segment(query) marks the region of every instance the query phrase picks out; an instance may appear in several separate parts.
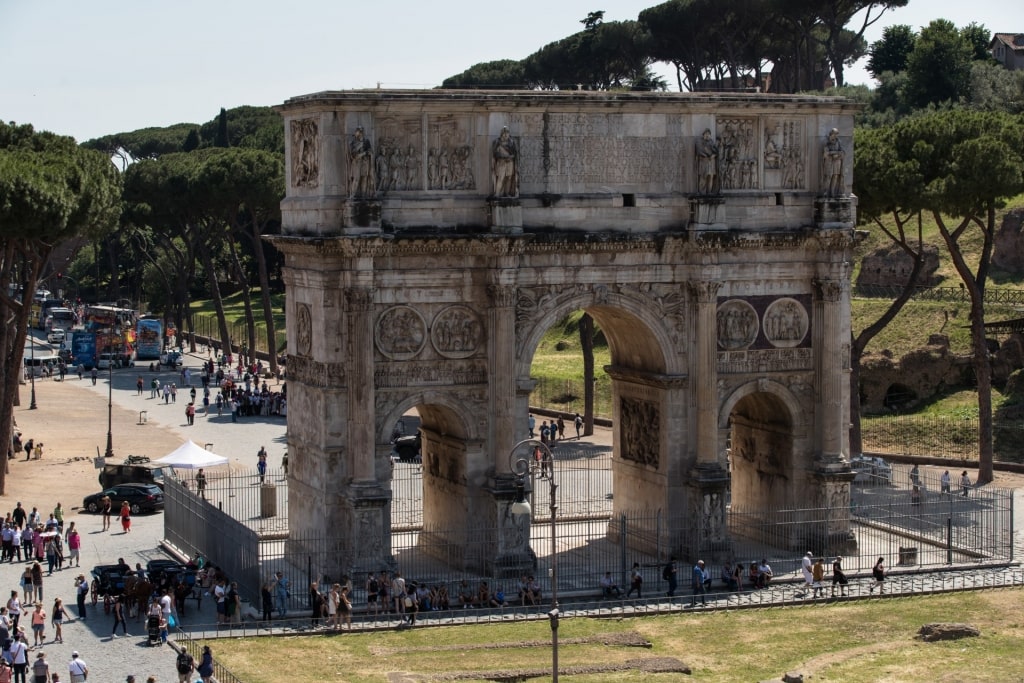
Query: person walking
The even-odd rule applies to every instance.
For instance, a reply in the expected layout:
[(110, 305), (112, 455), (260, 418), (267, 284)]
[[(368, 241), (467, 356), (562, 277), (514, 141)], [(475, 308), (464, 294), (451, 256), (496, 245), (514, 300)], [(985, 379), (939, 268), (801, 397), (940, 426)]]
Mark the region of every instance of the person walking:
[(630, 572), (630, 586), (626, 594), (626, 598), (630, 597), (635, 590), (638, 598), (642, 598), (642, 593), (641, 595), (643, 579), (640, 569), (639, 563), (634, 563)]
[(54, 642), (63, 643), (62, 630), (63, 621), (69, 616), (60, 597), (55, 599), (51, 612), (51, 624), (54, 629)]
[(11, 631), (16, 632), (18, 628), (18, 624), (21, 614), (21, 602), (18, 597), (18, 590), (11, 590), (11, 596), (6, 605), (9, 618), (11, 622)]
[(50, 670), (49, 663), (46, 661), (44, 652), (41, 651), (36, 654), (36, 659), (32, 666), (33, 679), (34, 683), (51, 683)]
[(31, 614), (31, 625), (33, 633), (33, 647), (37, 647), (43, 644), (45, 641), (46, 613), (41, 602), (36, 604), (35, 608)]
[(257, 466), (260, 484), (265, 483), (265, 477), (267, 466), (267, 453), (265, 447), (261, 446), (261, 447), (257, 454), (258, 459)]
[(812, 585), (814, 590), (813, 595), (814, 598), (823, 597), (823, 584), (825, 571), (824, 560), (818, 557), (812, 567), (812, 577), (813, 581)]
[(701, 600), (701, 605), (706, 605), (706, 591), (704, 569), (705, 564), (703, 560), (698, 560), (692, 570), (691, 583), (692, 590), (691, 607), (696, 605), (697, 596), (699, 595)]
[(801, 571), (804, 583), (805, 593), (809, 592), (812, 587), (813, 581), (813, 567), (812, 552), (808, 550), (801, 561)]
[(73, 651), (71, 659), (68, 666), (71, 683), (85, 683), (89, 671), (86, 662), (80, 656), (78, 651)]
[(204, 645), (202, 651), (200, 663), (196, 669), (196, 672), (201, 676), (203, 683), (210, 683), (214, 673), (212, 651), (208, 645)]
[(874, 582), (869, 588), (869, 592), (872, 593), (877, 586), (879, 588), (880, 594), (884, 594), (885, 569), (883, 557), (879, 557), (872, 570), (872, 574)]
[(574, 417), (574, 424), (576, 435), (578, 441), (581, 437), (581, 430), (583, 426), (583, 420), (579, 413), (576, 413)]
[(964, 470), (961, 475), (960, 479), (961, 491), (961, 495), (964, 497), (968, 497), (969, 491), (971, 485), (971, 481), (966, 470)]
[(176, 668), (179, 679), (179, 683), (192, 683), (191, 675), (195, 670), (195, 661), (191, 654), (183, 647), (180, 651), (176, 659)]
[(951, 477), (949, 471), (945, 470), (940, 478), (940, 492), (946, 494), (951, 493)]
[(837, 584), (840, 588), (841, 596), (845, 596), (847, 592), (845, 592), (848, 581), (842, 568), (842, 556), (837, 556), (832, 565), (832, 584), (831, 593), (834, 598)]
[(28, 664), (28, 645), (21, 639), (16, 636), (9, 649), (10, 655), (10, 661), (13, 671), (13, 679), (14, 683), (27, 683), (26, 678), (26, 671)]
[(117, 639), (116, 631), (118, 624), (122, 624), (123, 635), (127, 637), (127, 629), (124, 612), (124, 606), (121, 599), (121, 596), (116, 596), (112, 607), (112, 611), (114, 618), (114, 622), (112, 632), (111, 639)]
[(674, 557), (663, 567), (662, 578), (668, 582), (668, 586), (667, 597), (674, 597), (677, 586), (677, 569), (675, 559)]

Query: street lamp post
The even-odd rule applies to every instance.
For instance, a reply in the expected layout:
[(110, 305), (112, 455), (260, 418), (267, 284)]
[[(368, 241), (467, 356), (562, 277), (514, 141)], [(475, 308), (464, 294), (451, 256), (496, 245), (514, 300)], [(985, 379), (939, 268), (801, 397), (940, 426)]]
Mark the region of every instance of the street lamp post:
[(105, 458), (112, 458), (114, 454), (112, 444), (112, 378), (113, 358), (108, 358), (108, 426)]
[[(560, 614), (557, 596), (558, 581), (556, 523), (557, 508), (556, 495), (558, 486), (554, 479), (554, 458), (551, 450), (544, 442), (531, 439), (527, 439), (514, 444), (509, 456), (511, 469), (516, 474), (516, 483), (517, 497), (510, 510), (514, 514), (532, 515), (532, 511), (529, 504), (525, 499), (525, 477), (540, 472), (543, 479), (546, 471), (549, 484), (549, 503), (551, 532), (551, 609), (548, 614), (550, 622), (552, 643), (552, 682), (557, 683), (559, 671), (558, 658), (558, 630)], [(522, 446), (533, 445), (532, 458), (517, 457), (516, 453)]]
[(31, 388), (29, 409), (33, 410), (37, 409), (35, 386), (34, 380), (36, 370), (34, 362), (34, 339), (29, 328), (26, 333), (26, 339), (30, 346), (31, 361), (29, 370)]

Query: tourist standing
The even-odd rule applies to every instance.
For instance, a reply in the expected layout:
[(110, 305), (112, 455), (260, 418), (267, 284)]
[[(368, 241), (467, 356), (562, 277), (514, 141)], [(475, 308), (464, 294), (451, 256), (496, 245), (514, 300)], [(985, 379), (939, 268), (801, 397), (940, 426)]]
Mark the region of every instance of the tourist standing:
[(801, 562), (801, 572), (803, 577), (805, 590), (809, 591), (812, 587), (813, 581), (813, 563), (811, 551), (807, 551)]
[(290, 595), (289, 588), (289, 582), (282, 572), (278, 571), (276, 574), (275, 593), (276, 608), (278, 613), (279, 618), (284, 618), (287, 614), (287, 606)]
[(961, 489), (961, 495), (964, 497), (968, 497), (969, 489), (971, 485), (971, 481), (966, 470), (964, 470), (961, 475), (960, 481)]
[(196, 669), (197, 673), (201, 676), (203, 683), (210, 683), (212, 677), (214, 673), (213, 660), (211, 649), (208, 645), (204, 645), (202, 651), (200, 664)]
[(51, 623), (55, 630), (54, 637), (54, 642), (63, 643), (62, 632), (62, 626), (64, 619), (69, 618), (61, 598), (57, 597), (54, 602), (51, 614)]
[(124, 607), (120, 596), (116, 596), (113, 605), (111, 609), (114, 617), (114, 621), (111, 638), (115, 639), (117, 638), (116, 631), (118, 624), (122, 625), (123, 635), (128, 636), (124, 612)]
[(945, 470), (940, 478), (940, 492), (942, 493), (949, 494), (951, 491), (951, 477), (949, 471)]
[(691, 584), (692, 582), (692, 591), (691, 606), (695, 606), (698, 594), (700, 597), (702, 605), (706, 605), (706, 599), (705, 595), (706, 591), (704, 569), (705, 564), (703, 560), (698, 560), (692, 571)]
[(126, 499), (122, 504), (119, 514), (123, 531), (126, 534), (131, 532), (131, 512), (129, 504)]
[(832, 565), (832, 585), (831, 592), (832, 596), (835, 596), (836, 586), (839, 585), (842, 597), (846, 595), (845, 591), (848, 581), (842, 568), (842, 556), (837, 556)]
[(75, 580), (76, 600), (78, 611), (79, 619), (86, 621), (86, 600), (89, 590), (89, 584), (84, 575), (80, 574)]
[(675, 558), (670, 558), (669, 562), (663, 567), (662, 576), (668, 583), (667, 597), (674, 597), (675, 591), (677, 587), (677, 570)]

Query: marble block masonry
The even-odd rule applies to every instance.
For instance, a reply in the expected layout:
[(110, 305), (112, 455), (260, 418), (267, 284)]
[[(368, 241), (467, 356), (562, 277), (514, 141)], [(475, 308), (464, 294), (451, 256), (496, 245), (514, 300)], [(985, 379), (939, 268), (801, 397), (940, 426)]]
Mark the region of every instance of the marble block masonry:
[[(287, 293), (289, 526), (300, 534), (329, 531), (337, 565), (353, 571), (376, 570), (390, 561), (390, 436), (397, 419), (415, 407), (422, 421), (424, 531), (418, 543), (464, 571), (515, 572), (530, 561), (528, 522), (510, 513), (515, 488), (508, 457), (516, 441), (526, 438), (531, 360), (547, 328), (580, 308), (594, 317), (610, 344), (614, 423), (613, 487), (615, 514), (660, 511), (668, 522), (660, 539), (631, 539), (686, 557), (710, 548), (727, 556), (726, 490), (734, 506), (848, 509), (851, 475), (847, 459), (851, 259), (857, 201), (851, 193), (853, 102), (839, 98), (737, 94), (421, 91), (325, 91), (293, 98), (278, 107), (286, 130), (286, 185), (282, 234), (267, 237), (284, 255)], [(782, 544), (801, 550), (818, 535), (852, 540), (848, 520), (796, 525)], [(697, 521), (700, 539), (680, 532)]]

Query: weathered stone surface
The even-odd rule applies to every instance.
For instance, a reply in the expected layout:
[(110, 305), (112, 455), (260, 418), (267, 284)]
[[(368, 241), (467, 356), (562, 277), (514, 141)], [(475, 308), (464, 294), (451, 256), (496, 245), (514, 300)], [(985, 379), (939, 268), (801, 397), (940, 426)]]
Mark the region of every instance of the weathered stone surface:
[[(913, 258), (895, 244), (889, 244), (870, 253), (862, 259), (860, 271), (856, 283), (858, 287), (882, 286), (888, 287), (905, 285), (913, 269)], [(939, 266), (938, 248), (934, 245), (928, 244), (923, 246), (922, 253), (925, 263), (918, 281), (918, 286), (930, 287), (939, 284), (939, 279), (935, 276)]]
[[(329, 529), (339, 542), (333, 564), (357, 572), (389, 565), (390, 436), (400, 416), (414, 407), (421, 416), (424, 531), (418, 545), (464, 571), (508, 570), (530, 555), (530, 527), (509, 512), (513, 496), (510, 450), (527, 435), (532, 358), (549, 326), (578, 309), (591, 314), (610, 343), (613, 409), (618, 431), (612, 468), (615, 514), (658, 512), (672, 523), (628, 539), (637, 551), (690, 555), (674, 525), (699, 517), (708, 537), (691, 542), (728, 549), (724, 491), (731, 475), (733, 503), (778, 507), (796, 499), (846, 500), (849, 342), (849, 263), (853, 254), (856, 198), (851, 195), (853, 103), (843, 99), (760, 95), (527, 92), (321, 92), (291, 99), (279, 108), (286, 124), (286, 188), (281, 236), (268, 237), (285, 256), (288, 348), (301, 360), (299, 374), (289, 377), (289, 439), (292, 531), (313, 534)], [(698, 197), (696, 140), (708, 130), (721, 157), (701, 171), (718, 175)], [(826, 188), (822, 165), (825, 140), (843, 152), (830, 161)]]
[(1017, 209), (1007, 213), (1004, 218), (994, 237), (992, 259), (993, 264), (1005, 270), (1015, 273), (1024, 272), (1024, 231), (1024, 209)]
[(968, 637), (976, 637), (980, 636), (980, 630), (975, 627), (968, 624), (960, 623), (930, 623), (922, 626), (919, 630), (918, 634), (921, 639), (927, 642), (950, 640), (956, 640)]

